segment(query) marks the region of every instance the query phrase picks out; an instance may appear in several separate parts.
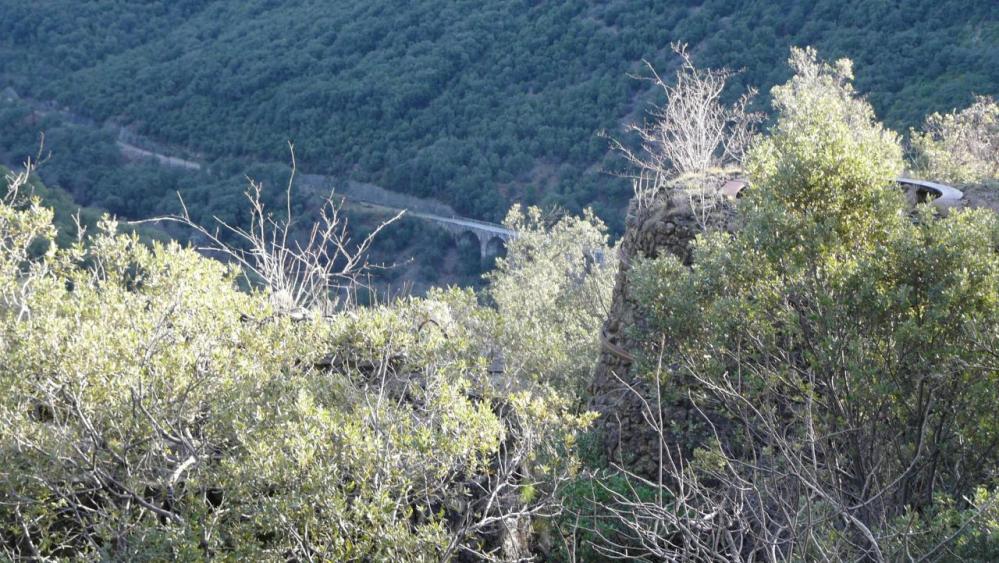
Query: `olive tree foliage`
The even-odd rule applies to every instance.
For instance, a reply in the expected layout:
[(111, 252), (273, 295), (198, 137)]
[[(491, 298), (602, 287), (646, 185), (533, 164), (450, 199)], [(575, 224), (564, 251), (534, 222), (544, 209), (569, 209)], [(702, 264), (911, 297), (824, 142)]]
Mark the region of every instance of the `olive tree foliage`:
[(494, 331), (508, 380), (513, 382), (534, 381), (555, 385), (579, 398), (589, 382), (599, 354), (601, 327), (609, 312), (617, 267), (617, 250), (609, 245), (606, 227), (589, 209), (581, 216), (546, 217), (539, 208), (514, 206), (503, 223), (518, 235), (508, 242), (506, 255), (497, 260), (495, 269), (486, 275), (488, 283), (487, 294), (496, 311)]
[[(824, 560), (915, 561), (953, 559), (994, 560), (999, 554), (999, 427), (995, 416), (999, 387), (999, 218), (986, 211), (961, 211), (940, 219), (924, 206), (913, 221), (890, 181), (902, 166), (898, 138), (876, 122), (869, 106), (851, 91), (849, 61), (824, 64), (812, 49), (792, 51), (793, 79), (774, 90), (777, 125), (750, 152), (746, 163), (754, 187), (742, 209), (747, 227), (735, 234), (713, 233), (697, 239), (691, 268), (669, 255), (636, 265), (634, 276), (638, 298), (653, 327), (645, 337), (641, 361), (654, 393), (644, 397), (646, 422), (659, 440), (660, 474), (649, 476), (620, 471), (630, 486), (611, 490), (604, 514), (618, 524), (598, 547), (607, 555), (662, 560), (761, 561)], [(697, 412), (699, 423), (679, 433), (669, 414), (675, 409)]]
[(708, 177), (711, 171), (727, 165), (738, 165), (742, 160), (760, 115), (746, 110), (756, 92), (752, 89), (729, 107), (720, 101), (727, 82), (733, 74), (731, 70), (701, 69), (695, 66), (685, 44), (675, 43), (671, 46), (681, 61), (672, 81), (664, 80), (650, 64), (646, 62), (653, 83), (665, 96), (665, 102), (651, 111), (650, 120), (643, 124), (632, 124), (628, 129), (638, 135), (641, 150), (635, 151), (617, 140), (613, 144), (637, 170), (633, 183), (636, 201), (641, 206), (648, 205), (659, 193), (683, 190), (692, 206), (700, 211), (699, 216), (705, 219), (717, 201), (717, 194), (713, 193)]
[(962, 110), (944, 114), (935, 113), (927, 117), (921, 131), (911, 131), (911, 143), (915, 159), (915, 171), (930, 178), (959, 184), (978, 183), (999, 180), (999, 105), (992, 97), (978, 96), (970, 106)]
[(34, 166), (29, 159), (21, 172), (5, 171), (4, 177), (0, 179), (3, 196), (0, 200), (0, 274), (3, 280), (0, 290), (0, 304), (7, 311), (21, 319), (27, 312), (25, 303), (27, 294), (32, 290), (33, 279), (45, 274), (45, 265), (30, 260), (33, 256), (32, 247), (40, 240), (52, 240), (55, 232), (52, 226), (53, 213), (42, 206), (38, 198), (29, 196), (22, 191), (28, 184)]
[(490, 384), (486, 361), (471, 328), (480, 311), (472, 293), (453, 290), (380, 307), (332, 313), (317, 308), (292, 316), (276, 304), (267, 289), (239, 290), (240, 270), (175, 244), (144, 246), (136, 237), (116, 234), (116, 223), (106, 217), (99, 231), (70, 247), (33, 256), (26, 248), (54, 237), (50, 212), (36, 201), (26, 205), (0, 204), (0, 554), (11, 559), (195, 560), (216, 557), (238, 560), (363, 561), (435, 561), (471, 556), (486, 559), (510, 558), (524, 551), (518, 537), (533, 517), (558, 512), (558, 487), (573, 472), (572, 442), (591, 417), (574, 415), (574, 404), (547, 386), (500, 394)]

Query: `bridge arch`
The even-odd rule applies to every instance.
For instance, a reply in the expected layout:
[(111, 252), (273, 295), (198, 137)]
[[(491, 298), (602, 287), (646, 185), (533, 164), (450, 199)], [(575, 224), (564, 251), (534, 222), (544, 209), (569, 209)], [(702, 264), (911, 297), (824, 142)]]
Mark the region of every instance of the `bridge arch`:
[(452, 233), (458, 246), (463, 247), (476, 247), (481, 246), (480, 237), (474, 232), (467, 230), (463, 230), (449, 229)]
[(481, 246), (481, 255), (482, 267), (485, 272), (494, 268), (497, 259), (504, 257), (507, 253), (507, 238), (497, 235), (479, 239), (484, 241)]
[(481, 243), (479, 238), (476, 233), (468, 230), (463, 230), (448, 228), (454, 239), (458, 257), (460, 272), (465, 275), (476, 275), (482, 271), (482, 265), (483, 261), (481, 253)]
[(501, 257), (506, 255), (506, 239), (498, 235), (485, 238), (487, 237), (480, 237), (480, 240), (485, 240), (482, 243), (481, 253), (484, 260), (489, 260)]

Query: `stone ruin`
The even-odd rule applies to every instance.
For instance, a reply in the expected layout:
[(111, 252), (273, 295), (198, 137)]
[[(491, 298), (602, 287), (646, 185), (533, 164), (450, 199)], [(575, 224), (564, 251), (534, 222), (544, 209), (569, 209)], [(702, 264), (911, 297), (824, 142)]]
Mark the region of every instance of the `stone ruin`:
[[(640, 206), (633, 200), (628, 211), (625, 234), (619, 245), (620, 267), (613, 292), (611, 308), (601, 335), (601, 352), (589, 390), (591, 398), (589, 408), (601, 414), (596, 424), (608, 459), (613, 462), (624, 462), (638, 474), (653, 475), (658, 467), (658, 438), (644, 420), (642, 400), (634, 390), (648, 395), (646, 379), (634, 370), (638, 345), (630, 335), (633, 329), (641, 330), (645, 320), (641, 316), (628, 277), (635, 260), (642, 258), (653, 259), (667, 253), (675, 255), (685, 264), (691, 264), (691, 244), (704, 227), (689, 199), (681, 195), (670, 197), (660, 197), (648, 206)], [(677, 439), (686, 441), (695, 436), (687, 435), (704, 419), (691, 405), (676, 402), (662, 407), (664, 416), (678, 432)], [(731, 231), (736, 228), (735, 199), (726, 197), (722, 191), (711, 209), (707, 229)], [(719, 188), (729, 183), (722, 179)]]

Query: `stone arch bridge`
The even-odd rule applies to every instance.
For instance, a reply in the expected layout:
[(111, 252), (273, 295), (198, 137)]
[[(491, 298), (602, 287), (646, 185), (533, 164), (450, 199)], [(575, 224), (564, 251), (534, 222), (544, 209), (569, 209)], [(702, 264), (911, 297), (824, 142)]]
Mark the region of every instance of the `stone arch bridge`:
[(453, 234), (458, 238), (469, 236), (475, 238), (479, 245), (481, 258), (486, 259), (500, 255), (504, 250), (508, 241), (517, 237), (517, 232), (502, 225), (493, 223), (460, 217), (446, 217), (438, 215), (409, 211), (408, 215), (431, 221)]

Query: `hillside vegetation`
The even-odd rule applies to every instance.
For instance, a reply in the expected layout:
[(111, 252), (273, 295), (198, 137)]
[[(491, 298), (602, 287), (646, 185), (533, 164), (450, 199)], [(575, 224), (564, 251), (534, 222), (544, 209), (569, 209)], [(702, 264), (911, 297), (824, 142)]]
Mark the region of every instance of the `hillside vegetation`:
[[(249, 248), (233, 249), (226, 264), (174, 242), (145, 244), (105, 215), (88, 237), (59, 247), (53, 212), (29, 193), (30, 171), (6, 172), (0, 208), (0, 554), (12, 560), (523, 561), (803, 561), (996, 560), (999, 554), (999, 251), (999, 215), (978, 208), (938, 214), (930, 204), (910, 208), (891, 179), (903, 169), (902, 145), (853, 88), (851, 61), (822, 62), (813, 49), (794, 49), (790, 61), (794, 76), (773, 91), (774, 124), (743, 155), (752, 187), (738, 205), (718, 204), (742, 227), (722, 232), (703, 220), (687, 263), (670, 251), (618, 263), (605, 226), (596, 216), (549, 217), (536, 208), (512, 207), (505, 223), (519, 232), (479, 293), (453, 288), (359, 308), (344, 286), (359, 281), (344, 225), (329, 214), (317, 243), (295, 248), (285, 242), (294, 217), (256, 208)], [(600, 330), (622, 283), (631, 283), (630, 299), (644, 321), (627, 324), (638, 346), (630, 350), (638, 379), (619, 390), (639, 396), (649, 449), (657, 454), (654, 476), (606, 455), (587, 404), (594, 364), (608, 348)], [(643, 202), (645, 210), (687, 201), (673, 181)]]
[[(147, 219), (181, 212), (180, 195), (196, 221), (209, 224), (216, 218), (232, 225), (249, 226), (243, 195), (248, 177), (264, 186), (262, 197), (267, 207), (282, 208), (286, 194), (284, 189), (293, 171), (288, 163), (255, 163), (246, 159), (219, 159), (203, 170), (182, 170), (166, 167), (150, 160), (129, 160), (123, 156), (114, 130), (79, 123), (59, 111), (43, 114), (22, 99), (0, 99), (0, 162), (15, 168), (41, 151), (41, 162), (28, 187), (55, 211), (61, 246), (76, 235), (71, 218), (82, 205), (85, 223), (93, 230), (101, 213), (107, 212), (124, 219)], [(484, 265), (476, 244), (474, 249), (429, 223), (409, 216), (390, 225), (371, 250), (372, 262), (389, 266), (374, 273), (381, 290), (410, 286), (420, 294), (431, 284), (476, 285)], [(363, 236), (393, 214), (349, 205), (343, 211), (350, 216), (355, 233)], [(292, 206), (296, 215), (314, 214), (329, 191), (299, 189), (292, 192)], [(188, 229), (168, 228), (169, 236), (186, 241), (193, 233)], [(342, 185), (332, 182), (320, 190), (338, 190)], [(150, 229), (143, 230), (144, 237), (152, 234)]]
[[(240, 290), (239, 270), (174, 243), (145, 245), (105, 217), (85, 241), (58, 249), (52, 212), (23, 194), (25, 175), (8, 174), (9, 194), (0, 203), (0, 438), (0, 553), (12, 558), (68, 558), (130, 560), (195, 560), (201, 558), (436, 561), (490, 552), (509, 544), (526, 549), (520, 528), (534, 518), (558, 513), (558, 492), (578, 467), (572, 444), (593, 417), (579, 409), (573, 391), (559, 389), (554, 378), (595, 360), (593, 327), (599, 324), (599, 298), (608, 292), (614, 262), (584, 272), (592, 310), (541, 321), (530, 316), (551, 300), (579, 303), (577, 256), (607, 249), (605, 229), (593, 219), (565, 221), (552, 230), (512, 214), (536, 245), (512, 245), (512, 263), (501, 263), (493, 280), (498, 310), (482, 307), (471, 291), (436, 291), (424, 299), (403, 299), (384, 306), (321, 313), (339, 301), (322, 286), (280, 286), (286, 272), (276, 273), (253, 291)], [(564, 256), (562, 270), (552, 269), (534, 310), (522, 306), (535, 296), (513, 284), (536, 251), (539, 256)], [(521, 350), (506, 377), (490, 372), (491, 359)], [(303, 287), (319, 306), (293, 310)], [(544, 343), (533, 336), (547, 326)], [(567, 331), (560, 338), (552, 323)]]
[[(570, 2), (394, 2), (383, 0), (274, 2), (270, 0), (143, 2), (45, 0), (40, 2), (0, 1), (0, 82), (39, 99), (52, 99), (101, 121), (111, 118), (149, 136), (210, 157), (249, 156), (267, 161), (285, 161), (287, 139), (296, 141), (301, 162), (312, 171), (343, 173), (407, 193), (440, 197), (466, 215), (498, 220), (512, 201), (558, 203), (574, 211), (595, 202), (599, 214), (618, 227), (627, 185), (599, 172), (609, 148), (597, 131), (616, 131), (624, 120), (640, 119), (652, 92), (644, 82), (626, 79), (644, 57), (662, 70), (674, 63), (668, 47), (672, 40), (691, 43), (700, 66), (746, 69), (733, 83), (733, 96), (754, 85), (764, 93), (759, 106), (766, 109), (768, 89), (789, 77), (783, 61), (789, 45), (814, 44), (830, 57), (851, 56), (860, 70), (857, 84), (889, 126), (901, 130), (919, 123), (925, 114), (967, 106), (973, 94), (994, 95), (999, 85), (999, 8), (991, 0), (840, 0), (753, 2), (743, 0)], [(146, 207), (130, 200), (130, 215), (159, 212), (155, 198)], [(239, 197), (232, 189), (212, 196), (210, 204)]]

